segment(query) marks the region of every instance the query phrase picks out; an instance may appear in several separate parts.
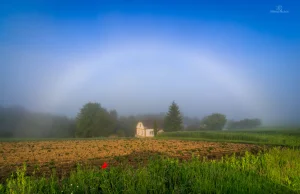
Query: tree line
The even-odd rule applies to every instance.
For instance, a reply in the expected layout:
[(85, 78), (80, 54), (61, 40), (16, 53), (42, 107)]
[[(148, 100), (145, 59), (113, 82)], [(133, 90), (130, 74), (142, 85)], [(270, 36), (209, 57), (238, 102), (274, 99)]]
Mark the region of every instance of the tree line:
[(207, 116), (202, 119), (194, 118), (183, 116), (177, 104), (173, 101), (171, 104), (167, 113), (153, 114), (146, 114), (126, 116), (119, 116), (116, 110), (108, 110), (96, 102), (91, 102), (84, 104), (75, 118), (70, 118), (65, 116), (43, 113), (33, 112), (29, 111), (24, 108), (19, 106), (7, 107), (0, 107), (0, 137), (8, 137), (43, 138), (57, 138), (80, 137), (88, 138), (91, 137), (107, 137), (111, 136), (124, 137), (134, 137), (137, 123), (142, 120), (153, 120), (153, 128), (156, 134), (158, 129), (162, 128), (166, 132), (188, 130), (186, 131), (205, 130), (222, 130), (224, 127), (230, 130), (237, 129), (258, 127), (262, 122), (258, 119), (246, 119), (239, 121), (227, 120), (225, 114), (215, 113)]
[[(187, 117), (184, 118), (180, 112), (178, 105), (173, 101), (169, 108), (169, 110), (164, 120), (164, 129), (166, 132), (186, 130), (194, 131), (199, 130), (221, 130), (225, 128), (230, 130), (235, 129), (255, 128), (261, 125), (262, 124), (261, 120), (256, 118), (254, 119), (245, 119), (238, 121), (231, 120), (227, 121), (226, 117), (224, 114), (218, 113), (214, 113), (210, 115), (206, 116), (202, 119), (201, 120), (197, 118), (191, 119)], [(188, 121), (188, 125), (184, 126), (183, 125), (183, 120)]]
[(139, 120), (149, 119), (157, 120), (159, 123), (163, 114), (147, 114), (123, 116), (119, 116), (116, 110), (107, 110), (98, 103), (87, 103), (82, 108), (75, 118), (60, 115), (37, 112), (30, 111), (21, 106), (0, 107), (0, 137), (5, 138), (64, 138), (87, 137), (109, 136), (128, 137), (134, 137), (135, 133), (136, 125)]
[(15, 137), (16, 138), (51, 138), (61, 138), (74, 137), (75, 128), (76, 123), (74, 119), (65, 116), (43, 113), (31, 112), (20, 106), (13, 106), (9, 107), (0, 107), (0, 137), (11, 138)]
[(227, 125), (227, 129), (231, 130), (234, 129), (248, 129), (255, 128), (261, 125), (262, 123), (260, 119), (256, 118), (254, 119), (245, 119), (238, 121), (236, 121), (232, 120), (228, 121)]

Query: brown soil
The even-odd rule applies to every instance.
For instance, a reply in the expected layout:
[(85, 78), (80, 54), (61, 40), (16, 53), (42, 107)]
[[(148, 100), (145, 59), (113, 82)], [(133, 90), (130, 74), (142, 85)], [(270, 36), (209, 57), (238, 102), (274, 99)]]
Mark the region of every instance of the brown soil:
[(39, 141), (17, 142), (0, 142), (0, 182), (2, 182), (13, 172), (24, 163), (26, 163), (29, 174), (36, 170), (37, 174), (50, 174), (52, 169), (56, 169), (57, 173), (62, 176), (68, 173), (75, 168), (77, 163), (81, 163), (100, 167), (104, 161), (108, 161), (110, 166), (119, 165), (122, 161), (134, 165), (143, 163), (153, 156), (159, 155), (178, 158), (182, 160), (190, 159), (192, 155), (202, 157), (206, 157), (210, 159), (217, 159), (223, 156), (235, 154), (242, 155), (245, 151), (256, 152), (260, 150), (260, 146), (247, 144), (224, 143), (174, 140), (135, 139), (116, 139), (112, 140), (78, 140), (56, 141)]

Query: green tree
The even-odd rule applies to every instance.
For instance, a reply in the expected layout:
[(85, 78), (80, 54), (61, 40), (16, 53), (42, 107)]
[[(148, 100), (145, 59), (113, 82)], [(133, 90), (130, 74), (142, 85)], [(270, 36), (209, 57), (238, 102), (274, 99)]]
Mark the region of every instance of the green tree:
[(158, 131), (158, 127), (157, 122), (155, 119), (153, 126), (154, 132), (154, 136), (156, 136)]
[(108, 136), (114, 132), (115, 123), (113, 118), (106, 109), (102, 108), (100, 104), (98, 103), (94, 103), (88, 102), (90, 103), (85, 104), (77, 116), (76, 121), (76, 136), (79, 137), (93, 137), (104, 136)]
[(136, 126), (138, 121), (134, 116), (130, 116), (126, 117), (125, 116), (121, 116), (119, 119), (119, 124), (118, 124), (120, 129), (124, 130), (126, 136), (129, 137), (134, 137), (136, 132)]
[(246, 119), (248, 118), (241, 120), (240, 121), (236, 121), (232, 120), (227, 122), (227, 128), (231, 130), (232, 129), (249, 129), (258, 127), (262, 124), (261, 120), (256, 118), (257, 119)]
[(112, 126), (111, 126), (113, 131), (116, 132), (117, 132), (117, 131), (119, 128), (119, 124), (118, 115), (116, 110), (111, 110), (110, 112), (109, 110), (109, 115), (112, 122)]
[(222, 130), (226, 123), (226, 116), (222, 114), (218, 113), (215, 113), (208, 116), (203, 119), (202, 119), (201, 123), (201, 127), (208, 130)]
[(164, 124), (164, 131), (168, 132), (173, 131), (178, 131), (182, 130), (183, 126), (182, 125), (182, 118), (178, 105), (173, 101), (169, 108), (169, 110), (166, 116), (165, 115)]

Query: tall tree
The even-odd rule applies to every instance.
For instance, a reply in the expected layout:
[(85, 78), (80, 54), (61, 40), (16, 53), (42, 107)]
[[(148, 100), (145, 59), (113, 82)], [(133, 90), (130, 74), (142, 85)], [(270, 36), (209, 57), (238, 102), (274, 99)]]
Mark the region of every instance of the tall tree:
[(226, 123), (226, 116), (222, 114), (216, 113), (214, 113), (204, 118), (201, 122), (201, 127), (206, 130), (222, 130)]
[(169, 108), (169, 110), (166, 116), (165, 115), (164, 124), (164, 131), (168, 132), (173, 131), (179, 131), (183, 129), (182, 122), (182, 118), (178, 105), (173, 101)]
[(81, 110), (80, 111), (76, 119), (76, 126), (77, 124), (76, 132), (76, 136), (79, 137), (90, 137), (107, 136), (111, 135), (114, 131), (115, 125), (114, 119), (109, 113), (106, 109), (102, 108), (100, 104), (98, 103), (90, 103), (92, 102), (85, 104)]

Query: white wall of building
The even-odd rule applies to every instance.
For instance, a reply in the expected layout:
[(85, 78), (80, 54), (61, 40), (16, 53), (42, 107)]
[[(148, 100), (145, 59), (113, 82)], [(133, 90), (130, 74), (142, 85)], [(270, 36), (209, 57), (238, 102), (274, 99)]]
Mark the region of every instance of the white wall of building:
[(139, 137), (154, 137), (154, 129), (145, 129), (145, 128), (141, 122), (140, 121), (137, 125), (136, 130), (136, 136)]
[(146, 129), (146, 137), (154, 137), (154, 130), (152, 129)]

